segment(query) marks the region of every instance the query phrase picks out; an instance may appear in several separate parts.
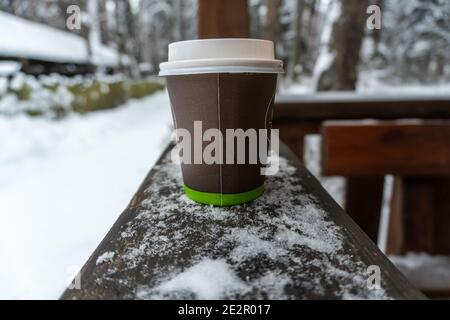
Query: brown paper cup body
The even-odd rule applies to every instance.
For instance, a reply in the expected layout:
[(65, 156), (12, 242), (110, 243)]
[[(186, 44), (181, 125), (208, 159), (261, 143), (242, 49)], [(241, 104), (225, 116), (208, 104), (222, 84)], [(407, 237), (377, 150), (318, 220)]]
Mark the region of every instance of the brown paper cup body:
[[(190, 188), (200, 192), (226, 194), (233, 194), (246, 192), (262, 186), (264, 182), (264, 177), (261, 173), (262, 164), (259, 158), (257, 164), (249, 164), (249, 139), (246, 139), (246, 159), (245, 164), (236, 164), (236, 156), (234, 164), (194, 164), (194, 121), (202, 121), (202, 133), (211, 128), (215, 128), (220, 130), (224, 139), (222, 153), (225, 162), (226, 147), (229, 142), (226, 138), (226, 129), (241, 129), (246, 130), (252, 128), (256, 130), (271, 128), (273, 105), (277, 76), (276, 74), (245, 73), (236, 74), (226, 73), (179, 75), (167, 77), (167, 85), (173, 112), (174, 124), (177, 129), (183, 128), (191, 132), (191, 142), (192, 158), (191, 164), (182, 163), (182, 169), (184, 184)], [(202, 150), (212, 142), (197, 139), (196, 143), (201, 144)], [(234, 144), (236, 153), (237, 144), (235, 139)]]

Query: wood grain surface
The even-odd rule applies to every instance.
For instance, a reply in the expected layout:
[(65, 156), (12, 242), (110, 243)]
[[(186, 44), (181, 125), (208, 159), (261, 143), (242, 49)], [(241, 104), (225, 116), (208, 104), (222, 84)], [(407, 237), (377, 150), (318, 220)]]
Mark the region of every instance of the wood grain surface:
[[(424, 298), (391, 263), (304, 167), (287, 147), (281, 145), (280, 171), (274, 176), (267, 177), (265, 195), (249, 204), (224, 208), (217, 208), (194, 203), (183, 196), (179, 166), (171, 162), (168, 149), (147, 177), (127, 208), (81, 270), (79, 277), (81, 288), (66, 290), (61, 299), (321, 299), (420, 299)], [(381, 289), (371, 289), (367, 286), (368, 266), (378, 266), (381, 271)]]

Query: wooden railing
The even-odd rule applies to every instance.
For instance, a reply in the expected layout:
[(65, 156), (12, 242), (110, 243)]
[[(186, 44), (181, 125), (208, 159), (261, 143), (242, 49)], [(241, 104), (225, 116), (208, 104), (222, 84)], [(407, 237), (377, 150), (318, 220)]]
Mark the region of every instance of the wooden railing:
[[(282, 143), (279, 174), (267, 178), (266, 195), (246, 205), (218, 208), (194, 203), (183, 195), (180, 169), (178, 165), (171, 162), (169, 147), (149, 174), (127, 208), (89, 259), (75, 282), (80, 286), (68, 289), (63, 295), (62, 299), (182, 299), (186, 298), (233, 299), (341, 299), (345, 298), (374, 299), (420, 299), (424, 298), (389, 261), (336, 203), (286, 146)], [(368, 285), (368, 277), (378, 269), (380, 273), (381, 289)]]

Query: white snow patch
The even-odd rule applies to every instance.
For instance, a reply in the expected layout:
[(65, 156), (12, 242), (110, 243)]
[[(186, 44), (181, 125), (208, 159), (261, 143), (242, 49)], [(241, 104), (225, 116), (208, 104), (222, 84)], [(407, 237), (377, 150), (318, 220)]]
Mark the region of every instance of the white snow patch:
[(99, 256), (96, 261), (96, 265), (99, 265), (106, 262), (110, 262), (113, 258), (115, 254), (114, 252), (108, 251), (110, 252), (106, 252)]
[(338, 20), (341, 14), (341, 5), (340, 1), (329, 1), (328, 8), (329, 13), (326, 20), (322, 31), (321, 40), (321, 48), (314, 68), (313, 77), (314, 88), (317, 88), (319, 83), (320, 78), (323, 73), (330, 68), (335, 57), (335, 53), (330, 50), (330, 42), (332, 37), (333, 27), (334, 23)]
[(180, 273), (173, 278), (167, 281), (162, 283), (149, 292), (143, 289), (136, 294), (137, 298), (155, 298), (162, 297), (168, 293), (173, 294), (178, 292), (185, 293), (192, 293), (195, 299), (207, 299), (211, 300), (220, 299), (224, 296), (239, 292), (245, 291), (247, 287), (236, 275), (227, 263), (223, 260), (216, 260), (206, 259)]
[(275, 242), (261, 239), (258, 235), (257, 232), (250, 229), (233, 229), (231, 233), (232, 234), (227, 237), (236, 243), (238, 245), (232, 250), (231, 257), (234, 261), (239, 262), (243, 261), (249, 258), (256, 257), (261, 254), (265, 255), (272, 259), (276, 259), (279, 256), (288, 254), (288, 251), (287, 251), (276, 244)]
[(281, 273), (271, 271), (266, 273), (265, 275), (251, 282), (252, 286), (264, 290), (268, 294), (267, 299), (272, 300), (282, 300), (286, 299), (285, 287), (291, 283), (292, 283), (292, 279), (288, 276), (284, 274), (279, 274)]
[[(21, 68), (21, 64), (19, 62), (13, 61), (0, 61), (0, 77), (2, 76), (6, 76), (19, 72)], [(1, 90), (0, 92), (1, 94)]]

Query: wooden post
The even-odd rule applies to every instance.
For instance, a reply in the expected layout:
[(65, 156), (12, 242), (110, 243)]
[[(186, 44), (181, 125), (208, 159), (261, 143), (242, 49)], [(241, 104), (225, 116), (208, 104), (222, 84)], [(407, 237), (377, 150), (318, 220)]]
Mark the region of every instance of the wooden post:
[(442, 176), (435, 178), (434, 185), (434, 202), (433, 215), (434, 229), (433, 227), (434, 234), (433, 253), (438, 254), (443, 254), (447, 255), (450, 254), (450, 234), (449, 230), (450, 226), (450, 176)]
[(450, 254), (450, 234), (448, 230), (450, 223), (450, 178), (447, 176), (431, 177), (397, 177), (392, 202), (387, 254), (399, 254), (411, 251), (417, 251), (426, 252), (432, 254)]
[(198, 38), (245, 38), (249, 37), (249, 20), (247, 0), (199, 0), (198, 17)]
[(276, 50), (280, 31), (280, 23), (279, 18), (280, 14), (279, 13), (282, 2), (281, 0), (269, 0), (265, 2), (267, 6), (266, 21), (264, 33), (264, 39), (269, 40), (273, 42)]
[(309, 134), (313, 134), (318, 132), (320, 128), (320, 122), (308, 121), (303, 122), (299, 121), (273, 121), (273, 129), (280, 129), (280, 139), (289, 146), (289, 147), (303, 163), (304, 160), (304, 140), (305, 136)]
[(404, 243), (403, 252), (411, 252), (409, 251), (433, 253), (433, 235), (434, 231), (433, 214), (433, 204), (434, 200), (433, 189), (433, 179), (426, 177), (403, 177), (403, 214), (404, 236)]
[(381, 209), (382, 203), (384, 183), (384, 176), (376, 176), (374, 177), (348, 177), (347, 182), (345, 204), (345, 208), (347, 212), (353, 219), (366, 233), (375, 243), (377, 243)]

